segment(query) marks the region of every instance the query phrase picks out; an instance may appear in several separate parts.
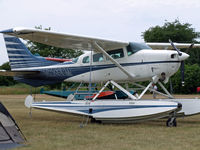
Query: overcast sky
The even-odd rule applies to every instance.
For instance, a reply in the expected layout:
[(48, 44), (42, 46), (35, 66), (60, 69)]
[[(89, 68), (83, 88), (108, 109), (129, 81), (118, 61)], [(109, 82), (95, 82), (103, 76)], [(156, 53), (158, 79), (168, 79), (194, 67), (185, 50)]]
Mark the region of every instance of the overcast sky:
[[(51, 30), (66, 33), (90, 36), (123, 41), (131, 41), (142, 42), (143, 40), (141, 34), (150, 27), (164, 24), (166, 19), (168, 21), (173, 21), (178, 18), (183, 23), (190, 23), (196, 31), (200, 31), (200, 0), (127, 0), (0, 0), (0, 30), (8, 29), (19, 26), (26, 27), (33, 27), (41, 25), (45, 28), (51, 26)], [(0, 34), (0, 65), (8, 60), (7, 54), (2, 36)]]

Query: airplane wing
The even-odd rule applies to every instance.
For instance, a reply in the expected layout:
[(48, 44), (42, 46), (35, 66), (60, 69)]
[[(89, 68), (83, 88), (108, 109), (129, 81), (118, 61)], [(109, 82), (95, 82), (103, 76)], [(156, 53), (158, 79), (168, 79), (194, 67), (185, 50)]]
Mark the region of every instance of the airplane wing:
[[(173, 49), (173, 48), (170, 43), (155, 43), (147, 42), (146, 44), (152, 48), (153, 49)], [(180, 49), (181, 48), (189, 48), (191, 44), (192, 43), (174, 43), (175, 46)], [(200, 44), (195, 44), (194, 43), (193, 48), (196, 47), (200, 47)]]
[(29, 76), (34, 75), (39, 73), (39, 71), (12, 71), (4, 70), (0, 70), (0, 76), (14, 76), (12, 77), (20, 76)]
[(82, 36), (66, 34), (56, 32), (40, 30), (36, 29), (23, 28), (17, 27), (18, 28), (7, 29), (9, 30), (0, 31), (0, 33), (6, 34), (19, 37), (25, 39), (53, 46), (57, 47), (73, 49), (86, 50), (92, 51), (91, 50), (97, 51), (102, 53), (106, 56), (121, 70), (129, 77), (132, 78), (135, 76), (129, 73), (115, 60), (108, 54), (105, 52), (110, 50), (119, 49), (129, 45), (129, 42), (124, 42), (109, 40)]
[[(66, 34), (55, 32), (43, 30), (24, 28), (16, 27), (18, 28), (7, 29), (9, 30), (0, 31), (0, 33), (8, 34), (11, 35), (19, 37), (25, 39), (53, 46), (57, 47), (73, 49), (80, 50), (91, 50), (92, 48), (91, 44), (92, 45), (95, 41), (99, 45), (105, 50), (110, 50), (122, 48), (125, 46), (128, 46), (129, 43), (128, 42), (124, 42), (109, 40), (102, 39), (89, 37), (81, 36), (76, 35)], [(94, 48), (93, 48), (94, 50), (96, 49)]]

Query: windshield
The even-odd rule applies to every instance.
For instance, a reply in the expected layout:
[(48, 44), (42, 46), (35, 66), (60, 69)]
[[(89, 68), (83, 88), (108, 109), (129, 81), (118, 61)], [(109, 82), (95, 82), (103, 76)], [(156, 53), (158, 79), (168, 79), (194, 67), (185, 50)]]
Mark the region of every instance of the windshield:
[(127, 45), (127, 50), (128, 56), (132, 55), (134, 53), (143, 49), (150, 49), (151, 51), (151, 48), (147, 45), (144, 43), (140, 43), (130, 42), (128, 46)]

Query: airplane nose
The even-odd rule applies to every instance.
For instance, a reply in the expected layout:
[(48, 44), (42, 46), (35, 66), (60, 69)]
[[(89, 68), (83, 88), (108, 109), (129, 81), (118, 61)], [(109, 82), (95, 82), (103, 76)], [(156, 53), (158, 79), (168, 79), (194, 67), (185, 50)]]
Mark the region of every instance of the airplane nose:
[(182, 61), (188, 58), (189, 56), (189, 55), (183, 52), (181, 52), (182, 54), (183, 55), (179, 56), (179, 59)]

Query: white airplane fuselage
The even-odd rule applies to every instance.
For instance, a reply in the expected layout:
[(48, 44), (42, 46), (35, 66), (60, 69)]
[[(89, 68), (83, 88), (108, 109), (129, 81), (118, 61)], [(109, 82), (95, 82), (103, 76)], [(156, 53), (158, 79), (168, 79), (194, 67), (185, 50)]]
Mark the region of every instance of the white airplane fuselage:
[[(131, 74), (135, 77), (134, 78), (133, 82), (151, 80), (153, 76), (157, 76), (161, 78), (161, 73), (165, 73), (166, 77), (169, 77), (176, 73), (180, 66), (180, 57), (179, 59), (176, 51), (168, 50), (141, 50), (130, 56), (128, 56), (126, 52), (124, 58), (118, 58), (117, 60), (124, 68), (126, 70)], [(110, 80), (121, 82), (131, 81), (132, 80), (117, 67), (108, 60), (104, 60), (106, 61), (98, 62), (92, 62), (91, 65), (92, 66), (91, 73), (91, 82), (104, 82)], [(90, 72), (86, 72), (69, 78), (64, 81), (73, 82), (89, 82), (90, 80)], [(69, 65), (69, 67), (76, 66), (83, 67), (83, 68), (90, 65), (90, 63), (82, 63), (82, 59), (86, 56), (90, 56), (92, 54), (89, 52), (79, 57), (78, 63)], [(93, 71), (92, 69), (99, 66), (108, 66), (111, 65), (113, 66), (105, 69), (104, 69)], [(174, 55), (173, 58), (170, 56)]]
[[(91, 81), (94, 83), (105, 82), (109, 80), (113, 80), (117, 82), (123, 82), (132, 81), (132, 82), (152, 80), (152, 77), (156, 76), (160, 78), (162, 73), (165, 73), (166, 78), (168, 78), (178, 71), (180, 65), (180, 61), (185, 59), (189, 56), (184, 53), (180, 58), (176, 51), (170, 50), (152, 50), (148, 49), (141, 50), (129, 56), (128, 56), (124, 47), (124, 57), (116, 59), (119, 64), (125, 68), (129, 73), (133, 75), (133, 79), (128, 78), (128, 76), (121, 71), (118, 67), (109, 60), (107, 60), (104, 56), (104, 60), (100, 62), (91, 62), (83, 63), (83, 59), (88, 56), (90, 62), (91, 52), (87, 52), (79, 57), (77, 63), (62, 63), (54, 65), (41, 67), (36, 67), (26, 68), (14, 69), (17, 70), (37, 70), (41, 71), (45, 70), (46, 74), (53, 79), (53, 77), (59, 78), (59, 74), (65, 69), (65, 74), (66, 72), (68, 77), (63, 81), (70, 82), (83, 82), (87, 83)], [(87, 69), (87, 72), (82, 70)], [(58, 72), (56, 77), (55, 72)], [(73, 73), (74, 71), (79, 73)], [(82, 71), (85, 73), (80, 73)], [(94, 54), (96, 53), (92, 53), (92, 55)]]

